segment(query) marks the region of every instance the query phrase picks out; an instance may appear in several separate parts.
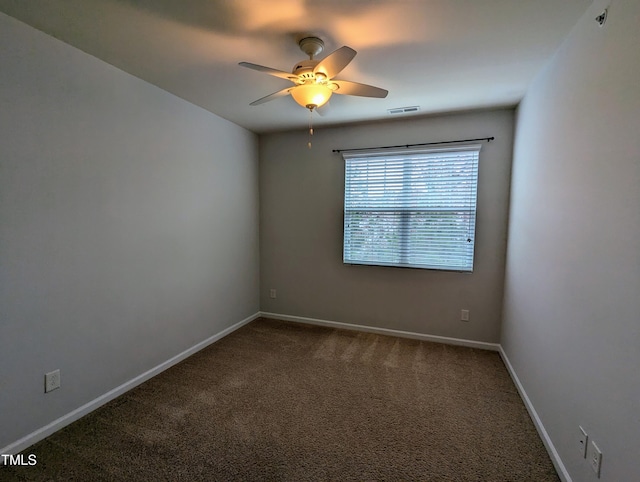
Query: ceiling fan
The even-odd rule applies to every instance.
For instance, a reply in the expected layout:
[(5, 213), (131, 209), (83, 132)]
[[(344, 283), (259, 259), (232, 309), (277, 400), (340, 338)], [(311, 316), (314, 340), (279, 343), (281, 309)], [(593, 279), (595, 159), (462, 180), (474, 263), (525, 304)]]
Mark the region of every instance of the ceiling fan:
[(350, 47), (344, 46), (336, 50), (321, 60), (313, 59), (324, 50), (324, 42), (318, 37), (304, 37), (298, 43), (300, 49), (309, 56), (309, 60), (303, 60), (295, 64), (291, 73), (247, 62), (240, 62), (238, 65), (291, 81), (295, 85), (263, 97), (251, 103), (252, 107), (290, 94), (297, 103), (311, 111), (325, 104), (333, 94), (349, 95), (378, 98), (384, 98), (389, 94), (387, 90), (364, 84), (343, 80), (334, 79), (352, 60), (357, 52)]

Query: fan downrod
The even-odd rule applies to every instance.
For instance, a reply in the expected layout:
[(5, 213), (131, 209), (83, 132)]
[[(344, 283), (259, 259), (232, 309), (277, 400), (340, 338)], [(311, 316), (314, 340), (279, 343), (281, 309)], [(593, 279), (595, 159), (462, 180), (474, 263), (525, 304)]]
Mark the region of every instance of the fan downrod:
[(313, 37), (306, 37), (301, 39), (298, 43), (299, 46), (302, 51), (309, 56), (310, 60), (313, 60), (314, 56), (316, 56), (323, 52), (324, 48), (324, 42), (320, 38), (311, 36)]

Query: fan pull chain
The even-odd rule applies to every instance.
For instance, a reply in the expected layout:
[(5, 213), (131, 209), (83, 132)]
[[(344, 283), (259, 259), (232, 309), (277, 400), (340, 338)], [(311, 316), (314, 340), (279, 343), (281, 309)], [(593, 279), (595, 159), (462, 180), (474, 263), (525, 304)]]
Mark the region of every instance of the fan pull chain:
[(309, 115), (309, 135), (308, 148), (311, 149), (312, 145), (311, 138), (312, 140), (313, 132), (313, 128), (312, 124), (313, 118), (313, 110), (311, 109), (309, 109), (310, 114)]

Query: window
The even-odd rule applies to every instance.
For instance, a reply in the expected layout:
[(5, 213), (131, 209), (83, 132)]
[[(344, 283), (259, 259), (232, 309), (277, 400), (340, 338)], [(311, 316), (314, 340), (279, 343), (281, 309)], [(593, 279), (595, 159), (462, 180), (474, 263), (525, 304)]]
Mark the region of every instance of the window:
[(465, 271), (473, 271), (478, 167), (480, 145), (453, 148), (351, 153), (344, 153), (345, 167), (344, 239), (343, 263)]

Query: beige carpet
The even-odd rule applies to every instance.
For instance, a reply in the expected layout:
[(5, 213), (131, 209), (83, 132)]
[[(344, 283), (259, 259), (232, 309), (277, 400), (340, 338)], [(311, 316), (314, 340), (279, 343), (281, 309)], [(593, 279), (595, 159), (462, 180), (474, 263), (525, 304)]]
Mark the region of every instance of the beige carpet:
[(0, 468), (1, 480), (156, 481), (241, 481), (406, 480), (433, 481), (558, 481), (555, 470), (500, 358), (495, 352), (270, 320), (257, 320), (23, 452), (37, 455), (37, 466)]

